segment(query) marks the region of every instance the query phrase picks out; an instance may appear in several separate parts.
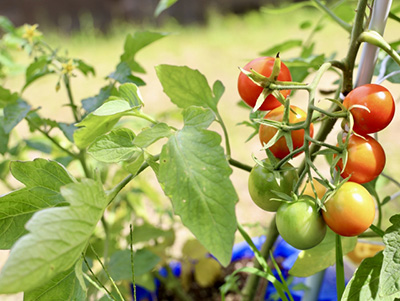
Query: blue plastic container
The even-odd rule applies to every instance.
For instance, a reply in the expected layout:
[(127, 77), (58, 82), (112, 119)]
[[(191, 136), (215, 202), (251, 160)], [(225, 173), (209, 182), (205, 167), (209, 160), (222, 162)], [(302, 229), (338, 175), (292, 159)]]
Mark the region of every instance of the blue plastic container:
[[(304, 295), (304, 290), (296, 290), (295, 288), (298, 284), (302, 284), (306, 285), (307, 278), (291, 277), (288, 273), (295, 262), (300, 251), (287, 243), (280, 237), (275, 241), (273, 256), (280, 263), (281, 271), (286, 280), (287, 279), (291, 278), (289, 288), (293, 297), (294, 301), (301, 301)], [(336, 272), (334, 267), (328, 267), (325, 271), (320, 289), (319, 287), (318, 301), (336, 301)], [(246, 242), (244, 241), (234, 245), (232, 255), (232, 262), (244, 259), (250, 259), (254, 257), (254, 253)], [(157, 301), (157, 292), (160, 285), (159, 281), (155, 280), (156, 291), (150, 292), (140, 286), (136, 286), (136, 297), (138, 301)], [(268, 284), (264, 300), (268, 301), (277, 300), (277, 293), (272, 284)], [(180, 262), (171, 262), (170, 266), (173, 273), (176, 277), (179, 277), (181, 273), (181, 266)], [(256, 247), (260, 250), (262, 245), (265, 241), (265, 236), (260, 236), (252, 239), (252, 240)], [(166, 277), (168, 272), (163, 267), (159, 272), (161, 276)], [(279, 279), (277, 271), (273, 270), (274, 275)], [(302, 300), (305, 301), (311, 301), (309, 300)]]

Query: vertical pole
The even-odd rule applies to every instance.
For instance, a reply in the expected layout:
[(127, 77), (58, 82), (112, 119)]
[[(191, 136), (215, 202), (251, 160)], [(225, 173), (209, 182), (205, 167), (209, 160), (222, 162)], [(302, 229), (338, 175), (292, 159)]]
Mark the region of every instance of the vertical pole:
[[(372, 78), (378, 54), (378, 47), (367, 43), (366, 42), (362, 50), (361, 57), (357, 77), (355, 83), (355, 87), (370, 83)], [(392, 2), (392, 0), (375, 0), (373, 5), (372, 12), (371, 20), (369, 25), (369, 29), (377, 32), (382, 35), (384, 31)]]

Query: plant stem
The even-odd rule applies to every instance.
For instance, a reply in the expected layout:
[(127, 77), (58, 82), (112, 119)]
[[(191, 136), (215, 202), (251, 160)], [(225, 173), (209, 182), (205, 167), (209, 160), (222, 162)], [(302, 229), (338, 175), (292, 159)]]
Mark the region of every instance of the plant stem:
[(313, 105), (311, 106), (312, 110), (317, 111), (329, 117), (336, 118), (343, 118), (347, 117), (348, 113), (346, 112), (333, 112), (327, 111), (316, 106)]
[[(276, 227), (276, 220), (274, 216), (270, 223), (265, 242), (262, 247), (261, 251), (261, 255), (266, 259), (268, 258), (269, 254), (272, 249), (275, 242), (279, 235), (278, 231)], [(248, 301), (253, 300), (260, 280), (260, 278), (254, 274), (250, 274), (247, 279), (246, 283), (242, 290), (242, 301)], [(253, 259), (254, 267), (259, 268), (261, 267), (257, 260)]]
[(29, 119), (27, 119), (28, 123), (41, 133), (48, 139), (57, 147), (61, 150), (68, 154), (70, 156), (77, 159), (78, 155), (72, 152), (60, 145), (58, 141), (49, 135), (49, 133), (43, 130), (37, 125), (32, 121)]
[[(143, 163), (136, 174), (130, 174), (126, 177), (112, 189), (109, 191), (107, 193), (109, 199), (109, 203), (112, 202), (112, 201), (123, 188), (134, 178), (147, 168), (150, 165), (146, 162), (144, 163)], [(154, 160), (158, 160), (159, 159), (159, 155), (155, 155), (154, 157), (153, 155)]]
[(252, 169), (252, 167), (248, 165), (231, 158), (230, 157), (228, 161), (229, 163), (229, 164), (245, 171), (246, 171), (250, 172)]
[(70, 84), (70, 80), (68, 76), (66, 75), (64, 75), (64, 83), (66, 87), (69, 101), (74, 118), (76, 123), (77, 123), (81, 120), (80, 119), (78, 116), (77, 110), (77, 106), (75, 105)]
[(109, 228), (106, 220), (105, 219), (104, 214), (101, 218), (101, 223), (103, 227), (105, 235), (104, 244), (104, 253), (103, 251), (104, 265), (107, 266), (108, 264), (108, 259), (109, 241)]
[(91, 177), (91, 173), (87, 165), (86, 158), (86, 152), (85, 150), (81, 150), (78, 156), (78, 160), (79, 160), (83, 169), (84, 173), (87, 178), (89, 178)]
[(352, 28), (352, 26), (346, 22), (341, 19), (336, 15), (328, 8), (322, 3), (318, 0), (313, 0), (313, 1), (319, 9), (320, 9), (324, 12), (340, 26), (345, 30), (348, 32), (350, 32)]
[(113, 279), (108, 272), (108, 270), (106, 268), (98, 255), (91, 244), (89, 244), (91, 248), (91, 249), (98, 261), (102, 267), (107, 276), (111, 283), (121, 300), (125, 300), (116, 284), (115, 283)]
[(336, 235), (336, 276), (337, 296), (338, 300), (341, 300), (345, 287), (345, 277), (344, 272), (343, 255), (341, 241), (341, 236), (337, 234)]
[(372, 224), (371, 223), (370, 229), (376, 234), (380, 237), (383, 237), (385, 233), (378, 225), (378, 227)]
[(134, 268), (134, 261), (133, 244), (133, 233), (132, 224), (130, 224), (130, 253), (131, 265), (132, 279), (133, 291), (134, 297), (134, 301), (136, 301), (136, 286)]
[(320, 145), (322, 148), (322, 146), (336, 151), (337, 152), (342, 152), (342, 148), (332, 145), (328, 144), (329, 143), (322, 142), (313, 138), (309, 136), (305, 138), (307, 139), (307, 140), (313, 143)]
[(99, 279), (95, 274), (91, 268), (84, 255), (83, 253), (82, 255), (83, 259), (88, 269), (96, 281), (98, 285), (102, 287), (107, 293), (109, 297), (113, 300), (117, 300), (115, 298), (110, 292)]
[(221, 126), (224, 134), (226, 150), (226, 156), (229, 161), (231, 157), (231, 150), (230, 145), (229, 138), (226, 126), (225, 125), (221, 116), (217, 110), (216, 113), (217, 119)]
[(386, 42), (380, 34), (374, 31), (367, 31), (362, 33), (359, 37), (359, 41), (362, 42), (366, 42), (373, 45), (377, 46), (383, 50), (389, 55), (391, 56), (396, 63), (400, 65), (400, 56), (396, 51), (396, 50), (391, 47), (389, 43)]
[(347, 54), (344, 60), (345, 69), (343, 72), (343, 86), (342, 91), (343, 95), (347, 95), (353, 88), (353, 69), (354, 71), (356, 57), (360, 46), (359, 36), (363, 32), (363, 28), (365, 12), (367, 5), (368, 0), (360, 0), (357, 7), (356, 11), (356, 15), (354, 23), (352, 33), (351, 31), (350, 43)]

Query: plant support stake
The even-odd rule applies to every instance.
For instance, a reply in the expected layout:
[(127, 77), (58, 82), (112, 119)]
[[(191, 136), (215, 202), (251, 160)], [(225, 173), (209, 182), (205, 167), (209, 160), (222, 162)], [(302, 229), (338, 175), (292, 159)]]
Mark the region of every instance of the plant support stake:
[[(362, 52), (356, 80), (355, 87), (370, 83), (373, 75), (374, 69), (376, 63), (379, 50), (377, 46), (365, 42)], [(373, 30), (377, 32), (382, 35), (384, 31), (392, 2), (392, 0), (380, 0), (374, 2), (371, 19), (369, 26), (369, 30)]]

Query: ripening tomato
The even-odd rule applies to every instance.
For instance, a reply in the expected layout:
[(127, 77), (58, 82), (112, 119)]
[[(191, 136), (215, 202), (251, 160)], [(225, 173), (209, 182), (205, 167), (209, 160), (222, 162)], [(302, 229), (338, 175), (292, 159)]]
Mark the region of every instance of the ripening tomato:
[[(281, 179), (278, 181), (273, 172), (257, 164), (253, 168), (250, 173), (248, 181), (248, 189), (251, 197), (254, 203), (261, 208), (267, 211), (275, 212), (283, 202), (272, 200), (270, 199), (279, 197), (272, 191), (281, 192), (290, 195), (291, 192), (295, 184), (298, 180), (298, 174), (291, 164), (287, 163), (283, 166), (283, 169), (280, 173)], [(264, 161), (269, 162), (266, 158)]]
[(354, 135), (350, 135), (347, 149), (348, 155), (347, 163), (343, 171), (343, 163), (340, 159), (337, 166), (341, 171), (341, 175), (344, 179), (350, 176), (350, 181), (355, 182), (360, 184), (369, 182), (375, 179), (384, 169), (386, 158), (385, 153), (381, 145), (372, 137), (368, 135), (363, 136), (364, 138)]
[(361, 105), (366, 107), (369, 111), (369, 112), (365, 109), (358, 107), (353, 107), (350, 111), (354, 119), (354, 125), (353, 130), (360, 135), (364, 135), (377, 132), (387, 127), (393, 118), (395, 111), (395, 102), (390, 92), (383, 86), (375, 84), (365, 84), (367, 85), (360, 86), (351, 91), (345, 98), (343, 104), (346, 108), (350, 108), (355, 105)]
[(326, 232), (326, 225), (319, 211), (314, 199), (312, 197), (303, 195), (297, 201), (289, 203), (283, 203), (279, 208), (276, 215), (276, 225), (279, 233), (286, 242), (298, 249), (304, 250), (309, 249), (319, 244), (325, 236)]
[(375, 214), (375, 205), (372, 197), (368, 191), (362, 185), (352, 182), (345, 182), (338, 190), (325, 204), (326, 211), (322, 211), (323, 218), (328, 226), (336, 233), (343, 236), (355, 236), (360, 234), (367, 230), (374, 220)]
[[(276, 158), (281, 159), (288, 155), (290, 152), (287, 146), (285, 138), (281, 137), (278, 141), (269, 148)], [(273, 127), (267, 125), (261, 124), (259, 130), (259, 135), (260, 141), (262, 145), (267, 144), (274, 136), (277, 132), (277, 129)], [(289, 123), (292, 124), (298, 123), (306, 119), (306, 113), (298, 107), (294, 106), (290, 106), (291, 110), (289, 116)], [(293, 143), (293, 150), (297, 149), (303, 146), (304, 142), (304, 129), (296, 130), (291, 132), (291, 135)], [(270, 120), (278, 121), (282, 121), (284, 112), (284, 106), (279, 106), (273, 110), (268, 113), (264, 118)], [(310, 129), (310, 136), (313, 137), (314, 128), (312, 123)]]
[[(238, 79), (238, 91), (241, 97), (252, 109), (255, 105), (257, 100), (263, 89), (263, 88), (257, 85), (249, 79), (246, 75), (241, 72)], [(271, 75), (275, 59), (276, 58), (270, 57), (261, 57), (255, 59), (251, 61), (242, 68), (248, 72), (251, 69), (267, 77)], [(274, 96), (270, 95), (266, 97), (264, 102), (258, 110), (264, 111), (271, 110), (281, 105), (281, 104)], [(281, 63), (281, 68), (277, 80), (282, 81), (292, 81), (291, 75), (289, 70), (285, 64)], [(280, 91), (285, 98), (290, 94), (291, 90), (284, 90)]]

